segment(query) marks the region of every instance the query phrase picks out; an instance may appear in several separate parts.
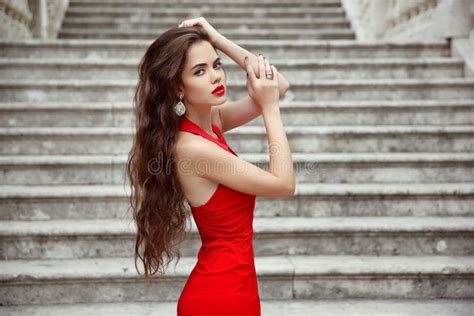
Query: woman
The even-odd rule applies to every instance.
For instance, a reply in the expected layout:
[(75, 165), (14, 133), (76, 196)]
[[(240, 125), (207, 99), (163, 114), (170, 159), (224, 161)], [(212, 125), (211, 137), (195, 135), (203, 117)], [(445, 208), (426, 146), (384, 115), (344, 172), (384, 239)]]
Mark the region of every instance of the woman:
[[(257, 57), (227, 39), (216, 31), (204, 18), (189, 19), (164, 33), (150, 45), (139, 65), (139, 80), (134, 98), (136, 127), (133, 145), (127, 161), (127, 170), (132, 190), (130, 201), (137, 230), (135, 249), (135, 268), (138, 257), (143, 261), (146, 281), (158, 271), (162, 274), (174, 255), (180, 260), (180, 252), (176, 247), (186, 236), (186, 222), (190, 217), (188, 210), (189, 205), (203, 243), (198, 254), (198, 260), (179, 297), (177, 311), (179, 316), (194, 315), (260, 315), (260, 304), (254, 260), (252, 227), (256, 196), (287, 197), (294, 195), (295, 181), (290, 149), (283, 127), (278, 102), (289, 86), (285, 78), (262, 56)], [(248, 122), (262, 113), (268, 139), (270, 163), (268, 172), (242, 159), (228, 146), (223, 133)], [(235, 101), (226, 101), (226, 75), (215, 49), (217, 48), (224, 52), (246, 71), (249, 96)], [(165, 253), (168, 259), (164, 262)]]

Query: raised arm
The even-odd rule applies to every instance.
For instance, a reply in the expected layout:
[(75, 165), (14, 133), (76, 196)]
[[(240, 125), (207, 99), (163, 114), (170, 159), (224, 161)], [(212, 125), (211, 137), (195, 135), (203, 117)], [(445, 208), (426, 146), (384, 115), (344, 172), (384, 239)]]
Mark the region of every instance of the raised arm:
[[(249, 62), (255, 73), (257, 74), (259, 73), (258, 64), (258, 57), (247, 50), (241, 47), (224, 36), (222, 34), (218, 33), (211, 43), (218, 49), (228, 56), (233, 60), (246, 72), (246, 66), (244, 62), (245, 55), (249, 57)], [(279, 94), (281, 98), (289, 88), (289, 83), (283, 75), (278, 72), (277, 78), (279, 87)]]
[[(203, 27), (209, 35), (211, 44), (235, 61), (244, 71), (247, 71), (244, 61), (245, 56), (249, 56), (249, 62), (253, 69), (255, 74), (259, 75), (259, 63), (258, 56), (255, 55), (231, 41), (221, 34), (212, 26), (208, 22), (203, 16), (197, 18), (185, 20), (178, 27), (182, 27), (198, 25)], [(279, 87), (279, 96), (282, 97), (289, 88), (290, 84), (282, 74), (278, 73), (277, 79)]]
[[(265, 77), (265, 71), (270, 69), (270, 65), (259, 56), (259, 79), (250, 66), (246, 68), (249, 74), (250, 86), (249, 94), (261, 106), (267, 135), (269, 156), (269, 173), (246, 161), (223, 150), (217, 145), (201, 139), (193, 140), (194, 142), (178, 148), (177, 152), (179, 157), (187, 157), (187, 163), (181, 165), (187, 167), (186, 172), (200, 176), (242, 192), (263, 196), (292, 196), (295, 191), (295, 178), (289, 143), (285, 133), (278, 104), (277, 85), (276, 77), (270, 79)], [(276, 67), (272, 67), (273, 74), (277, 73)]]

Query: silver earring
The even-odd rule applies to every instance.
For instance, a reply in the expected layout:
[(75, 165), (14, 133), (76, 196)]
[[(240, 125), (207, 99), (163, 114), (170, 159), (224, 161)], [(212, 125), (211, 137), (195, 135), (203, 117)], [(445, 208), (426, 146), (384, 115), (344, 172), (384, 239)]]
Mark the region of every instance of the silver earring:
[(180, 100), (175, 106), (175, 111), (178, 116), (180, 116), (184, 114), (186, 109), (184, 103), (182, 101), (182, 95), (180, 95)]

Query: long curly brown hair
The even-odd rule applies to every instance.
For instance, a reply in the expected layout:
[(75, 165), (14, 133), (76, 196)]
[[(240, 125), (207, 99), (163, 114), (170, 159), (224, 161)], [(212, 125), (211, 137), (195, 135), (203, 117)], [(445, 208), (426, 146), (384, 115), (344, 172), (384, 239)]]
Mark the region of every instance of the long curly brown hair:
[(133, 100), (134, 104), (135, 134), (126, 165), (126, 171), (131, 189), (128, 212), (133, 208), (133, 219), (136, 225), (135, 254), (135, 268), (140, 275), (137, 265), (138, 257), (143, 261), (145, 284), (157, 272), (162, 275), (173, 258), (177, 257), (176, 265), (182, 254), (177, 247), (187, 236), (187, 221), (190, 217), (189, 204), (185, 198), (177, 178), (176, 162), (171, 155), (177, 133), (179, 117), (174, 110), (174, 106), (178, 101), (178, 89), (186, 60), (186, 54), (191, 45), (204, 40), (209, 41), (209, 36), (201, 26), (170, 29), (160, 35), (147, 49), (138, 66), (139, 77)]

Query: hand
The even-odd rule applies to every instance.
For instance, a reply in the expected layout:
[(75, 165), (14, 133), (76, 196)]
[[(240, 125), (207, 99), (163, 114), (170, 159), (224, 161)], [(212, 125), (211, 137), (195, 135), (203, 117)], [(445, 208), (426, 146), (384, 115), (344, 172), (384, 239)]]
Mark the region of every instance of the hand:
[[(260, 55), (258, 58), (258, 68), (259, 76), (257, 77), (249, 61), (245, 58), (245, 62), (247, 74), (247, 87), (250, 97), (261, 107), (262, 111), (267, 107), (272, 107), (279, 103), (279, 85), (277, 76), (278, 74), (276, 67), (269, 64), (268, 60), (264, 59), (264, 57)], [(266, 74), (273, 74), (273, 78), (269, 80), (266, 76)]]
[(210, 38), (210, 42), (214, 45), (220, 35), (221, 34), (217, 32), (214, 27), (212, 27), (204, 17), (198, 17), (200, 18), (189, 19), (182, 22), (178, 27), (184, 27), (198, 25), (203, 27), (204, 29), (208, 34)]

